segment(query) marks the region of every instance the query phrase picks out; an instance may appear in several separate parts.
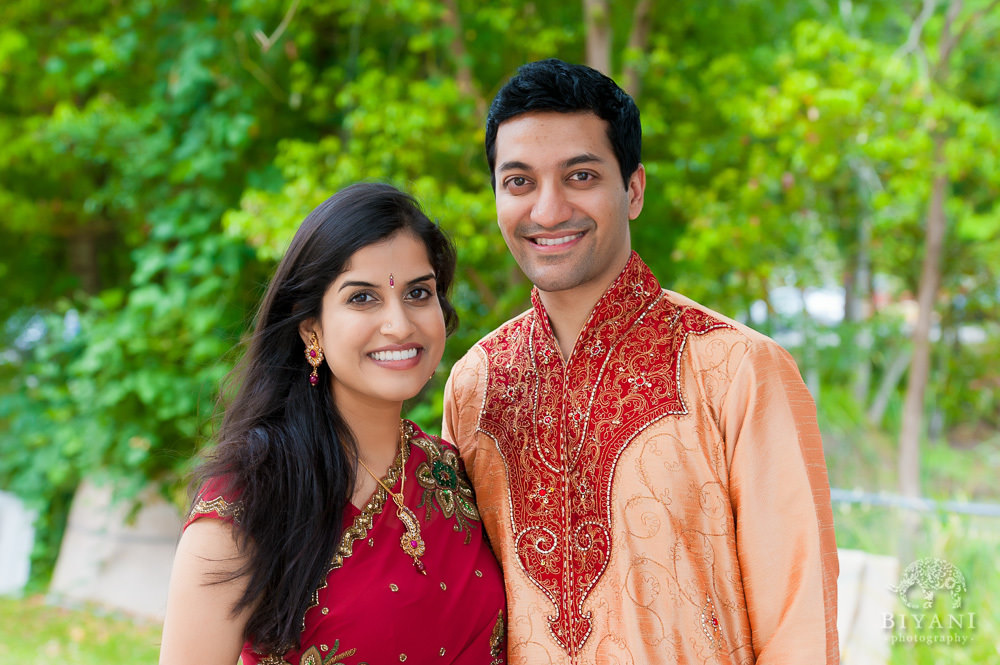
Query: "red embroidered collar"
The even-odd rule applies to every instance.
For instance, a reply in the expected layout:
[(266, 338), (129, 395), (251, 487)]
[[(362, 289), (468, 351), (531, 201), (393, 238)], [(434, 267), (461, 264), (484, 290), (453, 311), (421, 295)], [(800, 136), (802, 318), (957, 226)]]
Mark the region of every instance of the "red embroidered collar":
[[(662, 290), (659, 282), (633, 249), (623, 270), (595, 305), (576, 342), (570, 360), (582, 351), (594, 355), (591, 351), (595, 344), (605, 346), (613, 342), (653, 303), (661, 297)], [(531, 290), (532, 312), (545, 335), (555, 341), (554, 332), (537, 288)]]

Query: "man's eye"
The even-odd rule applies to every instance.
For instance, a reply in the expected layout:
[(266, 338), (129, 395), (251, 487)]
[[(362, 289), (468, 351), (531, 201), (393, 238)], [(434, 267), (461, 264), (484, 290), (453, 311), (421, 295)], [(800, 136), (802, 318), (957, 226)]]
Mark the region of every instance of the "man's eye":
[(579, 172), (572, 174), (571, 179), (580, 182), (585, 182), (590, 180), (594, 177), (591, 173), (587, 172)]

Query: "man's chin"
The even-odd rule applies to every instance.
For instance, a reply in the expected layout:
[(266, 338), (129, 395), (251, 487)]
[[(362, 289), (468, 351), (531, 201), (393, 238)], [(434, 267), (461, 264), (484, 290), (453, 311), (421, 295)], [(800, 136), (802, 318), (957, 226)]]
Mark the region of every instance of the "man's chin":
[(566, 294), (578, 288), (582, 285), (582, 280), (573, 274), (568, 274), (564, 271), (552, 270), (554, 271), (545, 271), (541, 274), (537, 274), (529, 277), (533, 285), (541, 292), (555, 294)]

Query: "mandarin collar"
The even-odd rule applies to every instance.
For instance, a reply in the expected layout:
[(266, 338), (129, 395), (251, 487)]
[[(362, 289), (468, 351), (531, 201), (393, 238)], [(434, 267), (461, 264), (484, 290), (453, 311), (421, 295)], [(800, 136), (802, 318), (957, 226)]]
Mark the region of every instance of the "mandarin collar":
[[(590, 355), (599, 355), (601, 351), (612, 347), (620, 338), (650, 306), (661, 298), (662, 292), (660, 284), (652, 272), (633, 249), (626, 265), (595, 305), (577, 339), (570, 357), (565, 360), (567, 364), (584, 352)], [(531, 300), (535, 317), (541, 329), (541, 336), (547, 340), (547, 346), (559, 348), (537, 287), (532, 287)]]

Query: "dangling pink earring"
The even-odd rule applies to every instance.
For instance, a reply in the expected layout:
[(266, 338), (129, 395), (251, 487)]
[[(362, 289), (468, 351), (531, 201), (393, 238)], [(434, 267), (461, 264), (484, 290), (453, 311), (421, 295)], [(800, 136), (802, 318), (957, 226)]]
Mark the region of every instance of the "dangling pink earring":
[(305, 350), (305, 356), (308, 363), (313, 367), (308, 379), (309, 383), (314, 386), (318, 384), (319, 380), (317, 369), (324, 360), (323, 351), (319, 344), (317, 336), (314, 331), (310, 336), (310, 341)]

